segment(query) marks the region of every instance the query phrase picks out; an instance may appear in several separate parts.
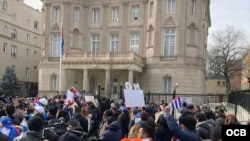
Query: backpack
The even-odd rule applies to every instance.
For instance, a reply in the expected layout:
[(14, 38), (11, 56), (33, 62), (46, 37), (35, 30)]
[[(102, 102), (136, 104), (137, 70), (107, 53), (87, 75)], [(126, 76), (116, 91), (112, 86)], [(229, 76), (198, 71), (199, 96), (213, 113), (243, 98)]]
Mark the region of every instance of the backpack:
[(11, 127), (9, 133), (8, 138), (9, 136), (10, 141), (13, 141), (15, 137), (19, 136), (20, 132), (17, 128), (13, 127)]

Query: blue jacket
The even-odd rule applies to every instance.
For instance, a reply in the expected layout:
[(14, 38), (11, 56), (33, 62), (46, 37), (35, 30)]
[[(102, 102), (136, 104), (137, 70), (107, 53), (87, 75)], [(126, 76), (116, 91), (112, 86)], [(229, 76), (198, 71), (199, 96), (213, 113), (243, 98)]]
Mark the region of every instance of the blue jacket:
[(121, 126), (119, 122), (117, 121), (112, 122), (109, 126), (108, 124), (108, 126), (106, 130), (105, 130), (103, 134), (100, 138), (101, 140), (112, 141), (120, 141), (122, 139), (123, 135), (122, 136)]
[(198, 135), (196, 131), (195, 130), (191, 131), (187, 130), (188, 131), (182, 131), (182, 130), (179, 126), (176, 121), (172, 116), (173, 115), (168, 114), (166, 116), (165, 114), (165, 119), (169, 128), (170, 132), (176, 137), (182, 141), (201, 141), (201, 140)]

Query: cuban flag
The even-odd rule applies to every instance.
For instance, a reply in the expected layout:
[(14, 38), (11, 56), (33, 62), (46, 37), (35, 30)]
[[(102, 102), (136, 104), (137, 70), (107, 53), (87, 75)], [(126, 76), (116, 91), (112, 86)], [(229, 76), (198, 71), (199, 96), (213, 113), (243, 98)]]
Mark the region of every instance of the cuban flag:
[(180, 109), (182, 106), (181, 102), (181, 98), (177, 96), (172, 100), (171, 105), (172, 110)]
[(73, 87), (71, 87), (70, 91), (76, 96), (78, 97), (83, 95), (77, 90)]
[(62, 26), (61, 33), (61, 55), (65, 54), (64, 53), (64, 33), (63, 28)]

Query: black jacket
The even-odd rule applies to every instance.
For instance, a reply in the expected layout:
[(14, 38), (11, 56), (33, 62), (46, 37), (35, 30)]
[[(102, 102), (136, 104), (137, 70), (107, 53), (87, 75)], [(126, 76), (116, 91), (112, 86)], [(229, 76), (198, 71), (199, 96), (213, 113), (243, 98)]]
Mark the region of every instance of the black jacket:
[(62, 135), (60, 137), (58, 140), (59, 141), (82, 141), (81, 137), (83, 134), (84, 133), (80, 130), (76, 129), (74, 130), (68, 131)]

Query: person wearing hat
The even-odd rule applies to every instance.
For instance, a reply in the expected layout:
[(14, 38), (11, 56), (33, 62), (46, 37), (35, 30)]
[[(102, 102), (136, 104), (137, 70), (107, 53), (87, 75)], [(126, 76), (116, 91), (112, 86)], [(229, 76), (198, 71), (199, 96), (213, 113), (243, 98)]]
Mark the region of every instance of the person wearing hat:
[(225, 123), (226, 113), (226, 108), (224, 106), (220, 106), (216, 108), (215, 113), (215, 119), (216, 117), (215, 122), (218, 127), (219, 126), (223, 125)]
[(58, 141), (82, 141), (81, 137), (83, 134), (83, 132), (80, 127), (80, 123), (75, 119), (72, 119), (68, 121), (66, 125), (67, 125), (67, 132), (66, 132), (62, 135), (59, 137)]
[(17, 128), (16, 129), (12, 123), (11, 119), (7, 116), (5, 116), (1, 118), (1, 122), (0, 122), (1, 124), (2, 129), (1, 127), (0, 131), (1, 132), (7, 136), (8, 136), (9, 140), (12, 141), (13, 141), (13, 139), (19, 135)]

